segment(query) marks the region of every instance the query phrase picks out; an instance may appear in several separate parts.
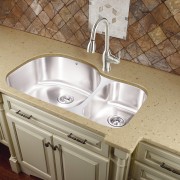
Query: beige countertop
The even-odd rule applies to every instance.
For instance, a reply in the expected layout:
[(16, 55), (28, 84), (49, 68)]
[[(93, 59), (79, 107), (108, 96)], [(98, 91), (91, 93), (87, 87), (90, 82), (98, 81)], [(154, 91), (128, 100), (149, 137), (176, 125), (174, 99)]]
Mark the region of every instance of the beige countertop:
[[(101, 71), (102, 67), (101, 55), (96, 53), (92, 54), (86, 53), (86, 50), (56, 41), (23, 32), (0, 26), (0, 90), (1, 92), (41, 109), (87, 129), (104, 136), (105, 142), (113, 146), (126, 151), (132, 153), (139, 141), (143, 140), (167, 149), (172, 151), (175, 153), (180, 155), (180, 76), (175, 75), (164, 72), (130, 62), (122, 60), (120, 64), (116, 65), (112, 65), (112, 70), (108, 74)], [(44, 56), (47, 55), (61, 55), (71, 57), (74, 59), (90, 64), (96, 68), (104, 76), (138, 86), (145, 90), (148, 94), (148, 98), (138, 112), (127, 125), (122, 128), (110, 128), (103, 126), (63, 109), (31, 97), (10, 87), (6, 83), (6, 76), (13, 70), (29, 60), (39, 56)]]

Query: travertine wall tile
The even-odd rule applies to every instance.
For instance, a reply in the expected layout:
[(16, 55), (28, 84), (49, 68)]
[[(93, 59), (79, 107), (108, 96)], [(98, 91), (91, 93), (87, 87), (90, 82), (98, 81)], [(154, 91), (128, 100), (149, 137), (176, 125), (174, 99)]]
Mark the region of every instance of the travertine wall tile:
[[(180, 0), (131, 0), (128, 25), (128, 30), (126, 39), (110, 38), (110, 47), (113, 53), (118, 53), (121, 49), (121, 55), (123, 59), (149, 66), (180, 75)], [(90, 33), (88, 29), (89, 5), (89, 0), (51, 0), (53, 1), (45, 0), (0, 0), (0, 24), (13, 28), (43, 36), (60, 41), (84, 48), (86, 48), (90, 37)], [(96, 38), (97, 52), (103, 53), (104, 48), (104, 36), (98, 34)]]

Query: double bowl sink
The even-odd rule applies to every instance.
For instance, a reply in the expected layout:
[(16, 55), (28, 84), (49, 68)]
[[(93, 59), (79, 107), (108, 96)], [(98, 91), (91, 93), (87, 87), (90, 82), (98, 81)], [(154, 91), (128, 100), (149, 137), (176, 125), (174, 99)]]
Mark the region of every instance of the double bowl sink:
[(10, 73), (7, 77), (7, 82), (9, 86), (38, 99), (66, 109), (77, 114), (102, 125), (116, 128), (121, 127), (127, 124), (138, 111), (146, 99), (147, 97), (146, 92), (137, 87), (124, 83), (116, 81), (103, 77), (96, 69), (89, 65), (64, 57), (54, 57), (43, 57), (32, 60)]

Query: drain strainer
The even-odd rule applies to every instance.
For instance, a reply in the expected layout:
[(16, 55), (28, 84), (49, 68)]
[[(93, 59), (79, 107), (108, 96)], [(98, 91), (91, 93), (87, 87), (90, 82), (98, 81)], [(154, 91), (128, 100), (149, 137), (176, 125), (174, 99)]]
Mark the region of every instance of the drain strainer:
[(114, 127), (120, 127), (125, 125), (125, 123), (124, 119), (123, 119), (119, 116), (118, 115), (114, 115), (114, 116), (107, 117), (109, 118), (107, 120), (110, 125)]
[(59, 103), (64, 104), (69, 104), (73, 102), (74, 101), (74, 97), (73, 96), (65, 95), (64, 95), (59, 97), (58, 96), (57, 100)]

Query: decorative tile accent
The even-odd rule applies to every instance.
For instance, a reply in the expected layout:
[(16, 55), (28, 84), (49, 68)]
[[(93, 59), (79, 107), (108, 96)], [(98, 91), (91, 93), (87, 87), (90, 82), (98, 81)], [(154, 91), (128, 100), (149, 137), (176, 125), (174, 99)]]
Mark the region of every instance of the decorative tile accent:
[[(107, 19), (110, 25), (110, 27), (109, 32), (111, 37), (122, 38), (120, 39), (125, 39), (127, 31), (128, 20), (129, 6), (130, 0), (92, 0), (90, 1), (89, 10), (89, 25), (90, 29), (91, 29), (97, 20), (101, 17), (103, 17)], [(104, 25), (100, 24), (99, 25), (97, 31), (99, 33), (105, 32), (104, 31)]]
[[(126, 39), (110, 38), (110, 48), (115, 55), (121, 49), (121, 57), (126, 60), (160, 69), (169, 72), (180, 75), (180, 0), (131, 0), (128, 24), (128, 30)], [(49, 38), (78, 46), (86, 49), (90, 36), (90, 31), (88, 30), (89, 4), (89, 0), (10, 0), (0, 0), (0, 24), (13, 28), (32, 33)], [(114, 9), (110, 6), (113, 1), (109, 0), (91, 0), (90, 3), (97, 1), (101, 2), (104, 1), (108, 2), (98, 11), (103, 11), (103, 9), (111, 9), (112, 18), (112, 22), (116, 23), (118, 14), (117, 5)], [(97, 52), (102, 53), (104, 50), (104, 35), (97, 34), (96, 40)]]

